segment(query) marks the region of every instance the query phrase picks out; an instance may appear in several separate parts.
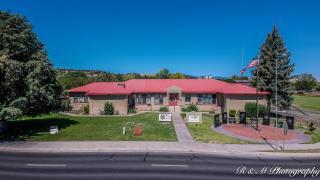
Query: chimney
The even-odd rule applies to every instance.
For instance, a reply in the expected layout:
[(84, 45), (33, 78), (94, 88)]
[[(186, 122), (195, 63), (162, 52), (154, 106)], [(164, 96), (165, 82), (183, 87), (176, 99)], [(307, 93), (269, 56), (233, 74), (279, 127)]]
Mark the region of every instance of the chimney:
[(118, 83), (118, 86), (124, 88), (125, 88), (125, 83)]

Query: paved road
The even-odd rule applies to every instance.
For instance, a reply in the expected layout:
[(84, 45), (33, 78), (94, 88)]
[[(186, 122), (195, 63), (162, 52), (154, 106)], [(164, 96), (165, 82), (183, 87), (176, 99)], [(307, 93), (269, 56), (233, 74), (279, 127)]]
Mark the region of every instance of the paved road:
[(178, 112), (174, 112), (176, 113), (172, 113), (172, 119), (174, 126), (177, 137), (179, 142), (186, 143), (194, 143), (193, 139), (185, 123), (181, 117), (180, 113)]
[[(181, 179), (185, 180), (192, 179), (217, 179), (222, 180), (235, 179), (305, 179), (301, 175), (291, 178), (286, 175), (249, 174), (256, 172), (260, 172), (263, 167), (268, 167), (267, 172), (272, 167), (278, 166), (282, 168), (315, 168), (320, 171), (320, 157), (306, 158), (283, 158), (279, 159), (259, 156), (252, 156), (245, 158), (241, 157), (204, 155), (198, 154), (170, 154), (148, 153), (26, 153), (0, 152), (0, 180), (33, 179), (65, 179), (69, 180), (76, 179), (164, 179)], [(238, 175), (235, 173), (241, 169), (246, 166), (247, 170), (241, 171), (246, 174)], [(320, 179), (320, 173), (318, 176), (312, 179)], [(253, 171), (246, 171), (250, 168), (254, 168)]]

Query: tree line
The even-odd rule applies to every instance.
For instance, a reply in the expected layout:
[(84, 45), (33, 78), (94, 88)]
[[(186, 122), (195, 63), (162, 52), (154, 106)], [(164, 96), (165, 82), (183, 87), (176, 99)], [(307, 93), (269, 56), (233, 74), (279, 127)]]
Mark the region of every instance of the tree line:
[(157, 73), (155, 74), (149, 74), (143, 75), (136, 73), (119, 74), (107, 72), (91, 70), (78, 70), (62, 69), (58, 69), (58, 73), (57, 78), (58, 81), (65, 90), (67, 90), (71, 88), (80, 86), (93, 82), (121, 82), (126, 81), (132, 79), (185, 79), (194, 78), (192, 77), (178, 72), (174, 73), (171, 73), (168, 69), (164, 68)]

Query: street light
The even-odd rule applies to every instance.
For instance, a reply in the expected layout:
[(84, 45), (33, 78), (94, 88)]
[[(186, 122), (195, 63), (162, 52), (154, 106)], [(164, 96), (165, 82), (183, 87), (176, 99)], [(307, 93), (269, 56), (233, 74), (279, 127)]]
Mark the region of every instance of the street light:
[(277, 98), (278, 94), (277, 82), (278, 74), (278, 61), (279, 55), (280, 54), (276, 53), (275, 64), (276, 62), (276, 69), (275, 74), (276, 78), (275, 87), (276, 95), (275, 93), (276, 109), (276, 132), (275, 130), (276, 136), (276, 149), (278, 149), (278, 96)]
[(282, 57), (288, 55), (285, 53), (275, 53), (276, 56), (275, 61), (276, 65), (275, 78), (275, 98), (276, 104), (275, 102), (276, 108), (276, 113), (275, 111), (276, 117), (276, 132), (275, 130), (276, 136), (276, 149), (278, 149), (278, 86), (277, 88), (278, 80), (278, 62), (281, 56)]

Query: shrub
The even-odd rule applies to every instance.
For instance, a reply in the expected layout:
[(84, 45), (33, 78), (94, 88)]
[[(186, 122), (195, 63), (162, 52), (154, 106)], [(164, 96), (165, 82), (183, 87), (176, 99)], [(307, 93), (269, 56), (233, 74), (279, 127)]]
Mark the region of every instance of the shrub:
[(236, 110), (232, 109), (229, 111), (229, 116), (231, 117), (235, 117), (237, 112)]
[(61, 111), (71, 111), (72, 109), (72, 107), (69, 99), (65, 99), (61, 100), (61, 109), (60, 107)]
[(314, 123), (312, 122), (311, 122), (308, 127), (309, 130), (312, 134), (316, 129), (316, 127), (314, 127)]
[[(246, 103), (245, 106), (245, 110), (247, 117), (255, 117), (256, 115), (256, 103), (250, 102), (251, 103)], [(267, 109), (265, 105), (258, 104), (260, 105), (258, 105), (259, 111), (259, 117), (262, 117), (267, 111)]]
[(128, 113), (131, 114), (135, 114), (136, 113), (136, 109), (131, 107), (128, 109)]
[(198, 109), (198, 108), (196, 104), (192, 104), (187, 107), (187, 108), (189, 112), (194, 111), (196, 111), (197, 113)]
[(160, 107), (159, 111), (162, 112), (168, 112), (169, 110), (167, 106), (163, 106), (161, 107)]
[(196, 111), (197, 113), (198, 109), (198, 108), (196, 104), (191, 104), (187, 106), (188, 107), (182, 108), (183, 113), (184, 112), (189, 112)]
[(87, 105), (83, 107), (83, 110), (84, 114), (89, 114), (89, 105)]
[(22, 111), (20, 109), (13, 107), (6, 107), (8, 108), (4, 108), (0, 109), (0, 120), (5, 121), (7, 121), (16, 120), (22, 116)]
[(113, 115), (114, 113), (114, 107), (112, 103), (108, 102), (106, 102), (104, 108), (104, 114), (107, 115)]
[(186, 118), (186, 113), (180, 113), (181, 118), (184, 119)]
[(12, 101), (9, 105), (9, 107), (16, 108), (21, 110), (21, 113), (26, 113), (27, 111), (27, 102), (28, 102), (26, 98), (25, 97), (22, 97), (18, 98)]

